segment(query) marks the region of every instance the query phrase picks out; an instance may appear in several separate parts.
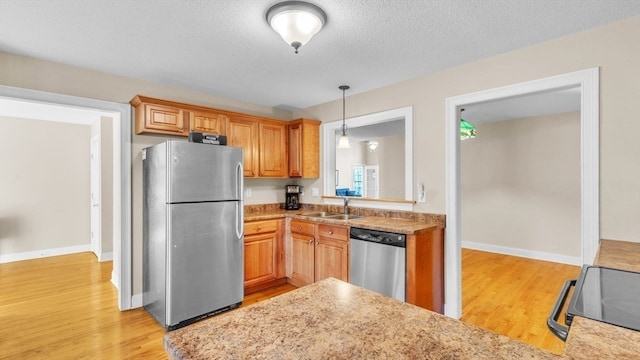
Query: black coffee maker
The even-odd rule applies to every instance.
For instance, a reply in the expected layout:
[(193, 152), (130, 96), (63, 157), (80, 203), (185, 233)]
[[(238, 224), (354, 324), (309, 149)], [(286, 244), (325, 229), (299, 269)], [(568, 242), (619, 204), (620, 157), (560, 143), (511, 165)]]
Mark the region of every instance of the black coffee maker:
[(300, 186), (296, 185), (287, 185), (285, 189), (286, 191), (286, 196), (285, 209), (288, 210), (295, 210), (299, 209), (300, 205), (299, 204)]

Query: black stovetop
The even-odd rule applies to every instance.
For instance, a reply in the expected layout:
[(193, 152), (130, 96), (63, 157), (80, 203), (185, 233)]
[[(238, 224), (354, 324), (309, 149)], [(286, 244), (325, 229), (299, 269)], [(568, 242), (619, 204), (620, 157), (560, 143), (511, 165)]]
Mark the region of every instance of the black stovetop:
[(579, 316), (635, 330), (640, 332), (640, 273), (602, 267), (584, 265), (576, 283), (576, 287), (567, 311), (567, 321), (569, 325), (573, 316)]

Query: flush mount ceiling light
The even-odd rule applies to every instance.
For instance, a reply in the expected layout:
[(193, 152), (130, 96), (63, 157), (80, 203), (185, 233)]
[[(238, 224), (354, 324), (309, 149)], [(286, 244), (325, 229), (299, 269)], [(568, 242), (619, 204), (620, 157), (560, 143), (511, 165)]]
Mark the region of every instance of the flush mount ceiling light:
[(317, 6), (303, 1), (286, 1), (274, 5), (267, 10), (266, 17), (267, 21), (270, 25), (284, 40), (288, 44), (294, 48), (297, 55), (299, 48), (307, 43), (314, 35), (320, 31), (325, 24), (327, 20), (325, 12)]
[(367, 145), (370, 151), (375, 151), (379, 144), (377, 140), (371, 140), (369, 141), (368, 141)]
[(349, 140), (347, 136), (347, 128), (345, 120), (345, 91), (349, 89), (351, 87), (347, 85), (342, 85), (338, 87), (343, 93), (343, 117), (342, 134), (340, 138), (339, 139), (338, 148), (350, 148), (350, 145)]
[(461, 108), (460, 113), (461, 111), (460, 126), (460, 139), (463, 140), (476, 137), (476, 130), (474, 126), (470, 123), (463, 119), (462, 118), (462, 112), (465, 110)]

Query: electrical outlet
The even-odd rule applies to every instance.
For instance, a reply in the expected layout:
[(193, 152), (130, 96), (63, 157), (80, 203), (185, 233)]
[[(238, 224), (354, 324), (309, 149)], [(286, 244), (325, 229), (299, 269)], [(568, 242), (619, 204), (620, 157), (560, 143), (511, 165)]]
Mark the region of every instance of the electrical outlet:
[(423, 203), (426, 202), (426, 196), (424, 183), (420, 183), (418, 189), (418, 201), (419, 203)]
[(245, 191), (245, 197), (250, 198), (252, 195), (252, 189), (250, 188), (246, 188)]
[(312, 187), (312, 196), (317, 197), (321, 196), (319, 194), (319, 188), (317, 187)]

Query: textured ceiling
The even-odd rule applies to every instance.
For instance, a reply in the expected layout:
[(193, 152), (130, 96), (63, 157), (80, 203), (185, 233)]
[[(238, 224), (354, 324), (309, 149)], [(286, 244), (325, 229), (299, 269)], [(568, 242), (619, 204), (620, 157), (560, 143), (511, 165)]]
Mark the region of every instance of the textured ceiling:
[(129, 77), (206, 92), (219, 96), (282, 109), (303, 108), (341, 98), (340, 84), (352, 85), (347, 95), (359, 93), (446, 68), (620, 20), (640, 13), (640, 0), (311, 0), (328, 14), (327, 26), (296, 54), (269, 26), (264, 19), (266, 10), (278, 0), (137, 0), (62, 0), (48, 1), (0, 0), (0, 50)]

